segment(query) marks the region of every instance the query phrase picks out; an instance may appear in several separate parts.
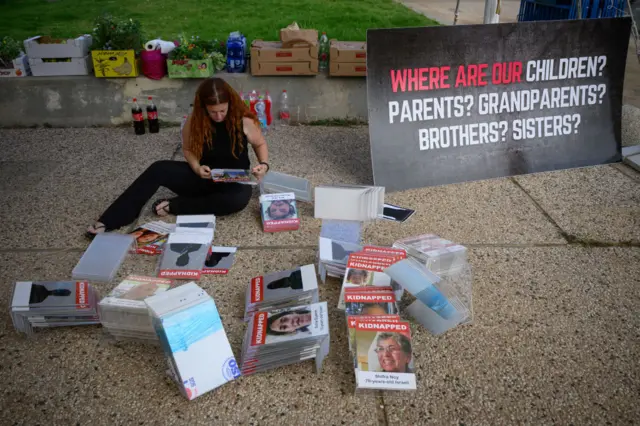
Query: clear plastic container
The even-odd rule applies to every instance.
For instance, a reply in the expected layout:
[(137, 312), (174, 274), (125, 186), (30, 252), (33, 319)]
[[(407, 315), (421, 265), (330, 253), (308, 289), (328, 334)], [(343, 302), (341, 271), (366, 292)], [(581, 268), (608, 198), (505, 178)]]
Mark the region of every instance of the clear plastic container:
[(127, 234), (105, 233), (98, 233), (91, 243), (72, 272), (72, 278), (78, 280), (84, 280), (104, 282), (109, 282), (113, 280), (116, 274), (130, 250), (135, 250), (135, 238), (131, 235)]
[(268, 193), (285, 193), (290, 192), (294, 193), (297, 201), (312, 202), (312, 190), (310, 182), (306, 179), (277, 172), (269, 172), (264, 177), (260, 185), (260, 190), (261, 194)]

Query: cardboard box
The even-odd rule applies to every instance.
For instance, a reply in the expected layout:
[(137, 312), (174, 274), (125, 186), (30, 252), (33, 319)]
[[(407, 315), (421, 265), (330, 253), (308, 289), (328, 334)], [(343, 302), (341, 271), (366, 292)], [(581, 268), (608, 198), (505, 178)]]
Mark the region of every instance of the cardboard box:
[(29, 65), (28, 57), (24, 54), (19, 57), (12, 61), (13, 68), (0, 68), (0, 77), (24, 77), (32, 74)]
[(292, 47), (302, 46), (309, 45), (317, 46), (318, 42), (318, 31), (313, 29), (303, 29), (294, 30), (285, 28), (280, 30), (280, 40), (283, 46), (287, 48)]
[(318, 75), (318, 59), (307, 62), (257, 62), (252, 59), (251, 64), (251, 74), (255, 76), (270, 76), (287, 75), (291, 76), (296, 75)]
[(330, 61), (329, 75), (332, 76), (366, 77), (366, 64), (361, 62), (355, 63), (343, 63)]
[(33, 76), (60, 76), (83, 75), (87, 75), (91, 73), (93, 69), (91, 58), (88, 54), (83, 58), (70, 58), (64, 62), (47, 62), (41, 58), (29, 58), (29, 63), (31, 70)]
[(318, 45), (312, 46), (308, 45), (301, 47), (283, 48), (281, 42), (267, 42), (260, 40), (254, 40), (251, 47), (251, 75), (316, 75), (318, 72)]
[(139, 65), (136, 60), (135, 53), (133, 50), (113, 50), (109, 51), (101, 50), (92, 50), (91, 54), (94, 71), (96, 77), (106, 77), (110, 78), (125, 77), (137, 77), (139, 74)]
[(168, 74), (169, 78), (207, 78), (214, 75), (214, 70), (212, 60), (211, 58), (198, 60), (190, 59), (183, 60), (177, 59), (171, 59), (167, 60)]
[(353, 63), (366, 63), (366, 42), (360, 42), (338, 41), (333, 38), (330, 42), (330, 62)]
[(308, 62), (312, 60), (318, 60), (318, 45), (287, 48), (283, 48), (281, 42), (268, 42), (260, 40), (253, 40), (251, 47), (251, 60), (256, 60), (259, 62)]
[(23, 42), (27, 56), (30, 58), (83, 58), (88, 55), (90, 47), (93, 41), (90, 35), (86, 34), (74, 39), (55, 39), (49, 36), (38, 36), (28, 39)]

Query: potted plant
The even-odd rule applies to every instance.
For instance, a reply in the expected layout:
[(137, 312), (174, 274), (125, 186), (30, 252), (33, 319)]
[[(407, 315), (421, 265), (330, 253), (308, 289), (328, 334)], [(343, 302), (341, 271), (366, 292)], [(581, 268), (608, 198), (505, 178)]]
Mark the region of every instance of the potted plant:
[(226, 59), (223, 53), (225, 46), (216, 40), (201, 40), (199, 36), (192, 36), (189, 38), (182, 34), (176, 42), (177, 47), (170, 52), (167, 62), (168, 68), (168, 73), (170, 78), (206, 78), (211, 76), (216, 72), (224, 69)]
[(23, 52), (21, 43), (10, 37), (3, 37), (0, 41), (0, 77), (23, 77), (31, 74), (27, 57)]
[(142, 48), (144, 38), (140, 22), (132, 19), (120, 19), (105, 13), (96, 19), (93, 31), (92, 57), (95, 75), (99, 77), (135, 77), (139, 75), (139, 65), (137, 59)]

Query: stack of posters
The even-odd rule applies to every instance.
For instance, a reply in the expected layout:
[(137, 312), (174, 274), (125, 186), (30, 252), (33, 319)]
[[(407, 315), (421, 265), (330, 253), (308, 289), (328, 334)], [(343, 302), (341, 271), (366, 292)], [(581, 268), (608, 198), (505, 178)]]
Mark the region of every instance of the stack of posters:
[(432, 272), (438, 275), (443, 275), (457, 270), (464, 266), (467, 262), (467, 249), (463, 246), (442, 238), (433, 234), (427, 234), (419, 236), (406, 238), (397, 241), (392, 245), (394, 247), (406, 250), (407, 254), (422, 263)]
[(119, 340), (136, 340), (146, 343), (158, 343), (158, 338), (154, 329), (144, 299), (168, 290), (172, 287), (174, 281), (160, 278), (131, 275), (127, 277), (104, 298), (98, 304), (100, 320), (105, 330)]
[(98, 295), (87, 281), (43, 281), (39, 282), (27, 281), (15, 282), (11, 299), (11, 315), (14, 326), (17, 331), (29, 335), (33, 334), (33, 328), (84, 325), (100, 324), (97, 309)]
[(323, 359), (329, 353), (329, 342), (330, 338), (327, 305), (326, 301), (312, 304), (293, 307), (265, 312), (257, 312), (253, 314), (249, 321), (243, 344), (241, 369), (242, 375), (249, 375), (310, 359), (315, 359), (317, 371), (321, 371)]
[(165, 354), (169, 367), (167, 372), (187, 399), (192, 400), (240, 376), (240, 371), (225, 332), (214, 300), (194, 282), (186, 284), (147, 298), (145, 302), (150, 312), (153, 324)]
[(247, 287), (245, 301), (245, 321), (249, 321), (257, 311), (267, 311), (318, 302), (318, 284), (314, 265), (310, 264), (293, 269), (264, 275), (253, 278)]
[(258, 181), (257, 180), (250, 170), (236, 169), (211, 169), (211, 176), (214, 183), (236, 183), (252, 185), (257, 185)]
[(414, 372), (413, 353), (411, 336), (410, 323), (391, 319), (386, 320), (381, 317), (377, 319), (364, 317), (356, 318), (350, 326), (353, 330), (352, 349), (354, 357), (355, 378), (357, 390), (416, 390), (416, 377)]
[(176, 226), (183, 228), (209, 228), (215, 230), (216, 220), (215, 215), (178, 215), (176, 219)]
[(341, 186), (319, 186), (315, 187), (314, 201), (315, 210), (314, 217), (322, 219), (328, 219), (352, 221), (371, 221), (382, 217), (384, 212), (384, 204), (385, 188), (372, 186), (339, 185)]
[(234, 247), (230, 247), (212, 246), (210, 249), (202, 271), (202, 275), (226, 275), (233, 264), (237, 249)]
[(157, 255), (162, 253), (162, 246), (166, 241), (168, 234), (174, 231), (175, 225), (160, 221), (154, 221), (140, 226), (130, 233), (135, 239), (135, 253), (150, 255)]
[(348, 258), (347, 267), (343, 282), (338, 304), (338, 309), (345, 310), (345, 291), (350, 288), (354, 288), (359, 287), (361, 292), (374, 291), (378, 291), (376, 287), (392, 287), (396, 295), (396, 299), (400, 300), (403, 294), (402, 288), (392, 281), (388, 275), (383, 272), (386, 268), (406, 257), (406, 253), (400, 250), (396, 250), (388, 248), (382, 248), (369, 246), (365, 246), (362, 251), (350, 254)]
[(158, 276), (163, 278), (186, 279), (191, 279), (198, 280), (201, 276), (212, 243), (214, 230), (211, 228), (196, 228), (184, 227), (178, 226), (175, 231), (170, 234), (165, 245), (159, 265)]
[(299, 229), (300, 221), (294, 193), (280, 193), (276, 194), (266, 194), (259, 196), (263, 228), (264, 232), (276, 232), (296, 230)]

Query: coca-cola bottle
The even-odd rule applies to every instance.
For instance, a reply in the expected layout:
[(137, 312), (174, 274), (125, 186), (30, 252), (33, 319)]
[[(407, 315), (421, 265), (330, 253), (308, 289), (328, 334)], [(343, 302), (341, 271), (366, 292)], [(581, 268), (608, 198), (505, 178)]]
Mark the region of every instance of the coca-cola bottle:
[(149, 103), (146, 108), (147, 112), (147, 118), (149, 126), (149, 133), (159, 133), (159, 126), (157, 108), (153, 102), (151, 96), (148, 97)]
[(143, 135), (145, 132), (145, 126), (144, 121), (143, 112), (141, 108), (137, 102), (137, 98), (133, 98), (132, 114), (135, 133), (137, 135)]

